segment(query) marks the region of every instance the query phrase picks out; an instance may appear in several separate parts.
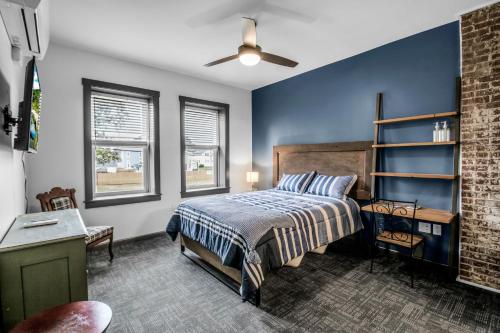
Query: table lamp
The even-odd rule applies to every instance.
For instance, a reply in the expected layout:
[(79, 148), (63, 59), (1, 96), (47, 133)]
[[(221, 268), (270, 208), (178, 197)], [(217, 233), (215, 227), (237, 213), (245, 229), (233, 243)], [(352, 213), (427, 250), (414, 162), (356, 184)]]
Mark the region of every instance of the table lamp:
[(247, 172), (246, 174), (246, 178), (247, 182), (251, 183), (252, 185), (252, 191), (253, 191), (257, 190), (255, 186), (255, 183), (257, 183), (259, 179), (259, 173), (257, 172), (251, 171), (253, 172)]

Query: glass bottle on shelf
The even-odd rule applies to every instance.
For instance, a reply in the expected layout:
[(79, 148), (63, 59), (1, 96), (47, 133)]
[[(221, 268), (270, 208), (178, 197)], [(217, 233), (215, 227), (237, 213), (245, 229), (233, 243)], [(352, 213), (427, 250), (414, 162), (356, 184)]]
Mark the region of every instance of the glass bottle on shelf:
[(433, 132), (433, 142), (439, 142), (440, 140), (440, 129), (439, 122), (436, 122), (435, 124), (435, 128)]
[(450, 141), (450, 128), (448, 126), (447, 121), (445, 121), (443, 122), (442, 135), (442, 141), (446, 141), (446, 142)]

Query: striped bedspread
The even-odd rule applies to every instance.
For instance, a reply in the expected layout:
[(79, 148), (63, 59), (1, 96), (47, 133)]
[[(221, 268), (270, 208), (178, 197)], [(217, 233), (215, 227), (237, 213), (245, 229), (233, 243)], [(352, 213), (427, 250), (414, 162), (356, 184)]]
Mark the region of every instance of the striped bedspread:
[(167, 231), (174, 240), (179, 232), (191, 239), (197, 241), (220, 257), (224, 265), (242, 270), (242, 279), (241, 294), (243, 299), (249, 299), (262, 284), (268, 271), (282, 266), (291, 260), (317, 248), (354, 233), (363, 228), (358, 204), (350, 198), (344, 200), (327, 197), (273, 190), (214, 196), (189, 200), (179, 205), (167, 226)]

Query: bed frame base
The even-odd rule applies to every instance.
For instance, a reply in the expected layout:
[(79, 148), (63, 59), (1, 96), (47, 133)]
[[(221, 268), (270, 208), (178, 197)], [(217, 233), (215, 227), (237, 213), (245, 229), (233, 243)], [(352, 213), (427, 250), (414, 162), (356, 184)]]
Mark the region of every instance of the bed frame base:
[[(202, 254), (197, 253), (196, 249), (192, 249), (184, 242), (184, 238), (181, 238), (181, 253), (186, 257), (199, 266), (225, 285), (239, 295), (240, 295), (240, 283), (239, 283), (220, 270), (215, 267), (208, 262), (214, 260), (207, 260), (201, 256)], [(261, 306), (260, 305), (261, 299), (261, 289), (259, 288), (256, 292), (253, 300), (249, 300), (249, 302), (257, 307)], [(186, 247), (191, 251), (186, 252)]]

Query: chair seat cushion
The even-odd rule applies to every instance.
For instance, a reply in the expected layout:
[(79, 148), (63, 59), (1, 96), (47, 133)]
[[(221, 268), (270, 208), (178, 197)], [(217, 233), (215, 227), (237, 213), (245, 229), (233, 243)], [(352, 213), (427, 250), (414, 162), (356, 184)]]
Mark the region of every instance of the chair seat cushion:
[(90, 227), (86, 227), (87, 231), (87, 235), (85, 240), (87, 244), (91, 243), (101, 238), (111, 234), (113, 233), (113, 227), (111, 226), (88, 226)]

